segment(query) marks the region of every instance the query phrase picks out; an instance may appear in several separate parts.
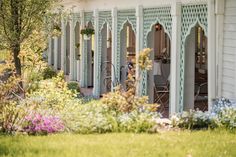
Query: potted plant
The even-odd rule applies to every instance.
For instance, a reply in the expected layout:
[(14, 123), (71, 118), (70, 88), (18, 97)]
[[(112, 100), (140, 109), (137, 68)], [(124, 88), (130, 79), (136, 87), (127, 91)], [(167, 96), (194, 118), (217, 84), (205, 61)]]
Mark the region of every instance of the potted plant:
[(95, 30), (92, 28), (85, 27), (85, 28), (81, 30), (81, 35), (83, 35), (84, 40), (90, 40), (92, 35), (95, 33)]

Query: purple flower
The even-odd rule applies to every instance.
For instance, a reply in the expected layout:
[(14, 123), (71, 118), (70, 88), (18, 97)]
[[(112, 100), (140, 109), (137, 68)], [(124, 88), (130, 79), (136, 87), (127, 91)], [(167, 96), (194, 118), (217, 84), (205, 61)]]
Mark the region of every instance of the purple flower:
[(59, 117), (53, 116), (44, 116), (40, 114), (36, 113), (31, 113), (25, 117), (26, 125), (24, 128), (24, 131), (30, 134), (43, 134), (54, 133), (64, 131), (64, 125), (62, 121)]

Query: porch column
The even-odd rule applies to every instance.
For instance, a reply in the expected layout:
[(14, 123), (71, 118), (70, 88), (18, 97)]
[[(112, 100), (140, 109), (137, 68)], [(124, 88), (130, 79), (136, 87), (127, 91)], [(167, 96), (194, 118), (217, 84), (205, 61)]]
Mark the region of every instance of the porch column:
[(171, 115), (179, 111), (179, 107), (178, 109), (179, 103), (179, 82), (180, 78), (179, 67), (180, 51), (181, 39), (181, 2), (179, 1), (177, 1), (172, 3), (171, 11), (172, 17), (172, 31), (171, 50), (171, 68), (170, 72), (171, 76), (170, 91), (170, 102), (169, 106), (170, 106), (169, 110), (170, 114)]
[[(136, 9), (136, 20), (137, 18), (136, 23), (137, 28), (136, 37), (136, 63), (138, 63), (139, 53), (143, 48), (143, 6), (139, 5)], [(141, 70), (140, 72), (139, 66), (136, 66), (136, 78), (139, 79), (136, 91), (136, 94), (140, 96), (141, 95), (142, 85)]]
[(48, 65), (52, 65), (52, 39), (50, 36), (48, 39), (48, 45), (49, 43), (48, 50)]
[[(112, 69), (112, 81), (113, 83), (117, 83), (116, 80), (117, 82), (116, 77), (116, 70), (115, 72), (116, 67), (116, 57), (115, 59), (117, 52), (117, 8), (113, 8), (112, 13), (112, 63), (115, 67), (113, 68)], [(112, 84), (112, 89), (111, 89), (113, 92), (114, 88), (114, 84)]]
[(54, 37), (54, 41), (53, 39), (54, 43), (54, 69), (57, 70), (58, 70), (58, 66), (57, 68), (58, 64), (58, 37)]
[[(217, 60), (218, 74), (217, 87), (218, 85), (217, 92), (217, 97), (222, 97), (222, 77), (223, 71), (222, 73), (223, 67), (223, 51), (224, 33), (224, 16), (225, 4), (225, 0), (216, 0), (216, 51), (217, 57), (216, 55)], [(235, 90), (236, 92), (236, 89)]]
[(69, 80), (71, 81), (75, 80), (74, 70), (75, 66), (74, 67), (75, 63), (75, 40), (74, 35), (75, 37), (74, 28), (74, 23), (73, 14), (70, 18), (69, 25), (70, 23), (70, 67)]
[(65, 70), (65, 68), (66, 64), (65, 66), (66, 62), (66, 20), (62, 18), (61, 23), (61, 70), (65, 73), (66, 68)]
[(215, 24), (216, 26), (215, 13), (215, 0), (208, 0), (208, 53), (209, 51), (208, 56), (208, 109), (211, 110), (212, 104), (212, 99), (216, 98), (216, 76), (217, 78), (216, 71), (216, 37), (215, 33), (216, 31)]
[[(85, 45), (85, 41), (83, 40), (83, 36), (81, 35), (80, 39), (81, 55), (81, 85), (80, 83), (81, 87), (86, 87), (86, 69), (84, 68), (88, 67), (84, 64), (87, 63), (85, 59), (86, 59), (86, 56), (84, 55), (87, 55), (85, 51), (85, 46), (88, 46), (86, 45)], [(85, 22), (84, 21), (84, 11), (82, 11), (80, 12), (80, 16), (81, 22), (80, 29), (83, 29), (84, 27)]]
[(95, 40), (94, 43), (94, 81), (93, 96), (97, 97), (98, 99), (100, 96), (100, 87), (101, 89), (100, 82), (100, 76), (99, 76), (101, 69), (100, 70), (99, 60), (102, 59), (98, 57), (100, 57), (98, 53), (98, 42), (99, 38), (98, 40), (99, 34), (99, 21), (98, 10), (96, 10), (98, 9), (94, 10), (94, 31), (95, 29), (94, 40)]

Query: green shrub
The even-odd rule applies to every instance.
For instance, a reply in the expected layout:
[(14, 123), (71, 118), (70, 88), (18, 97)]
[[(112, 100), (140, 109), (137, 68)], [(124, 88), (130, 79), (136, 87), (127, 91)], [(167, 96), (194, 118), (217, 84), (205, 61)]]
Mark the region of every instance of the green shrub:
[(200, 111), (191, 110), (188, 112), (184, 112), (174, 116), (172, 116), (171, 121), (172, 119), (172, 124), (173, 126), (177, 126), (181, 128), (192, 129), (200, 129), (215, 128), (217, 126), (216, 122), (216, 118), (213, 116), (208, 112), (204, 112)]
[(63, 119), (68, 130), (78, 133), (84, 134), (97, 133), (101, 133), (112, 132), (115, 130), (117, 130), (117, 126), (115, 116), (113, 116), (112, 112), (109, 112), (107, 107), (105, 105), (101, 105), (98, 101), (93, 101), (88, 104), (82, 105), (75, 105), (67, 106), (64, 110), (62, 114)]
[(155, 120), (159, 118), (159, 114), (150, 112), (144, 112), (134, 111), (130, 113), (127, 113), (119, 115), (117, 119), (119, 127), (119, 131), (124, 132), (130, 132), (139, 133), (146, 132), (146, 133), (150, 131), (156, 124)]
[(76, 82), (69, 82), (67, 86), (69, 87), (67, 88), (73, 91), (75, 91), (79, 93), (80, 92), (80, 88), (78, 83)]
[(23, 119), (26, 114), (26, 108), (16, 103), (18, 102), (15, 101), (9, 101), (5, 102), (1, 102), (0, 105), (0, 131), (7, 133), (13, 133), (17, 131), (21, 130), (21, 124), (24, 122)]
[(43, 75), (43, 79), (50, 79), (57, 76), (56, 70), (55, 72), (52, 67), (48, 67), (45, 69), (44, 70), (42, 74)]
[(148, 104), (148, 97), (142, 96), (144, 97), (139, 97), (135, 95), (135, 88), (131, 88), (127, 91), (123, 91), (119, 85), (118, 87), (116, 87), (115, 91), (104, 95), (103, 96), (102, 100), (101, 100), (103, 104), (107, 105), (110, 110), (115, 111), (118, 113), (129, 113), (133, 111), (140, 109), (138, 108), (143, 108), (147, 109), (147, 106), (156, 106), (156, 110), (158, 106), (157, 104)]
[(78, 94), (68, 89), (67, 84), (64, 80), (63, 78), (63, 74), (62, 72), (58, 74), (58, 76), (51, 79), (43, 80), (39, 82), (39, 84), (38, 89), (33, 92), (28, 94), (26, 100), (28, 101), (29, 99), (29, 103), (32, 103), (31, 100), (36, 100), (40, 101), (40, 106), (45, 109), (61, 110), (68, 104), (77, 103), (81, 103), (78, 101), (80, 100), (76, 98), (77, 95)]
[(83, 105), (78, 104), (76, 105), (67, 105), (64, 109), (62, 114), (63, 119), (68, 130), (73, 132), (85, 134), (97, 133), (118, 132), (132, 132), (136, 133), (145, 132), (149, 132), (155, 125), (155, 119), (159, 118), (159, 114), (156, 112), (141, 111), (136, 110), (129, 113), (118, 113), (114, 110), (110, 110), (109, 106), (102, 104), (102, 101), (92, 101), (88, 103)]
[(218, 114), (218, 126), (220, 127), (224, 127), (224, 128), (232, 130), (236, 128), (236, 108), (234, 107), (225, 107), (227, 108), (223, 108)]

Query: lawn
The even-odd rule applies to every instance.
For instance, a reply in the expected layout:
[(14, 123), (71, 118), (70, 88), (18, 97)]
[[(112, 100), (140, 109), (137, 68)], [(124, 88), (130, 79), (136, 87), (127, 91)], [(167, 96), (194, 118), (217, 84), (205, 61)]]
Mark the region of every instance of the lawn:
[(158, 134), (139, 134), (119, 133), (96, 135), (61, 134), (46, 136), (10, 136), (0, 135), (0, 156), (12, 156), (16, 157), (18, 156), (31, 157), (29, 156), (38, 157), (110, 157), (236, 157), (236, 135), (225, 131), (197, 131), (193, 132), (185, 131), (179, 132), (169, 132)]

